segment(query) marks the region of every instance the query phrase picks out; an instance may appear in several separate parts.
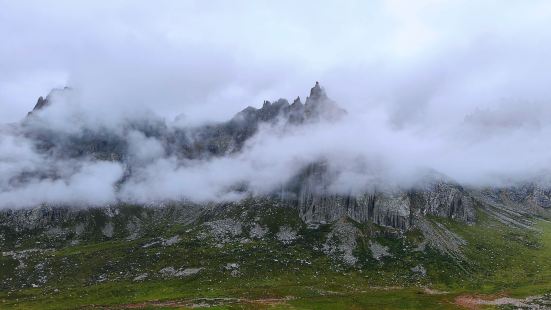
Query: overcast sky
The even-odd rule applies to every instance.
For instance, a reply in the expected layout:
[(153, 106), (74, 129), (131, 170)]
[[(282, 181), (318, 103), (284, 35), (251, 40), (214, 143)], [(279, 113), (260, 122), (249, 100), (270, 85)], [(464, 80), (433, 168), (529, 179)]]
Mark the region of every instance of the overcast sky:
[(100, 109), (121, 109), (141, 105), (154, 108), (157, 113), (172, 117), (182, 112), (192, 123), (208, 119), (223, 119), (249, 105), (259, 106), (264, 99), (304, 97), (315, 81), (320, 80), (332, 97), (353, 111), (384, 107), (397, 127), (441, 120), (443, 111), (464, 115), (477, 108), (491, 107), (503, 100), (521, 100), (544, 101), (550, 98), (550, 56), (551, 1), (299, 1), (99, 1), (0, 1), (0, 122), (13, 122), (21, 119), (41, 95), (45, 95), (54, 87), (72, 86), (95, 96), (93, 102)]

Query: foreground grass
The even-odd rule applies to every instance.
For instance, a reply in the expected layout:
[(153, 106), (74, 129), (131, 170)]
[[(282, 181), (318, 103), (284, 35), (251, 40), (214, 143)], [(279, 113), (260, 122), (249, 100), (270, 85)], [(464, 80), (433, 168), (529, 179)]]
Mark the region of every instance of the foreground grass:
[[(98, 306), (113, 308), (124, 308), (129, 305), (145, 302), (169, 300), (174, 301), (182, 301), (199, 299), (209, 299), (235, 297), (243, 300), (235, 302), (231, 301), (217, 307), (221, 309), (232, 308), (240, 308), (261, 309), (265, 308), (300, 309), (458, 309), (453, 303), (453, 295), (430, 295), (417, 288), (365, 288), (361, 290), (351, 286), (343, 279), (335, 279), (335, 285), (341, 285), (343, 289), (336, 291), (325, 290), (316, 283), (305, 283), (299, 286), (285, 283), (250, 283), (244, 287), (234, 286), (239, 284), (232, 281), (225, 283), (218, 283), (214, 288), (204, 287), (200, 288), (194, 287), (193, 282), (175, 281), (151, 282), (138, 284), (132, 283), (111, 283), (96, 285), (91, 287), (68, 289), (58, 293), (46, 293), (36, 290), (27, 290), (7, 299), (2, 295), (2, 309), (71, 309)], [(283, 302), (271, 303), (263, 300), (283, 298)], [(149, 308), (163, 308), (151, 303)]]

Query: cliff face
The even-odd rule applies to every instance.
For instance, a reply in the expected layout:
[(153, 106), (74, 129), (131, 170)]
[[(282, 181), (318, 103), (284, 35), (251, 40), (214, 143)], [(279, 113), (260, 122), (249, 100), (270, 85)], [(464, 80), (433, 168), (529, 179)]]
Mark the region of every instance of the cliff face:
[(407, 230), (411, 225), (410, 217), (411, 209), (410, 200), (407, 192), (379, 192), (373, 191), (357, 194), (332, 194), (329, 190), (333, 177), (324, 162), (309, 165), (292, 183), (293, 187), (289, 191), (295, 191), (294, 198), (291, 203), (298, 208), (301, 219), (307, 223), (332, 223), (345, 216), (361, 223), (374, 223), (378, 225)]
[(392, 193), (376, 192), (353, 196), (349, 195), (333, 195), (306, 190), (301, 191), (297, 206), (300, 211), (301, 218), (306, 222), (333, 222), (345, 216), (362, 223), (370, 222), (382, 226), (390, 227), (405, 231), (415, 226), (415, 215), (425, 216), (430, 215), (457, 220), (466, 223), (473, 223), (475, 219), (474, 199), (461, 188), (448, 184), (441, 184), (431, 190), (418, 191), (414, 190)]
[(300, 173), (292, 180), (284, 191), (285, 199), (293, 206), (298, 208), (301, 219), (308, 223), (332, 223), (343, 217), (347, 217), (361, 223), (372, 223), (405, 231), (416, 226), (416, 217), (430, 215), (451, 219), (466, 223), (471, 223), (475, 222), (474, 198), (461, 186), (437, 176), (432, 176), (412, 189), (390, 188), (383, 190), (367, 190), (362, 193), (350, 194), (332, 194), (329, 189), (336, 173), (329, 171), (326, 163), (319, 162), (310, 165)]

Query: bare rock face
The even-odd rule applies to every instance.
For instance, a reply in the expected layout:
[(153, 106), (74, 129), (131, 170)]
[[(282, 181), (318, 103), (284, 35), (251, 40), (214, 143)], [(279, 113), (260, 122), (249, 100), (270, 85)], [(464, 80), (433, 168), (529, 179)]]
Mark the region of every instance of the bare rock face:
[(329, 121), (335, 121), (340, 119), (346, 114), (345, 110), (341, 108), (332, 100), (327, 96), (325, 91), (320, 85), (318, 81), (310, 91), (310, 96), (308, 96), (304, 105), (298, 96), (291, 105), (286, 99), (280, 99), (274, 102), (264, 101), (262, 108), (258, 109), (249, 106), (238, 114), (230, 121), (239, 126), (246, 126), (249, 131), (255, 131), (261, 122), (270, 123), (274, 123), (280, 121), (290, 124), (301, 124), (306, 122)]
[(76, 210), (60, 206), (41, 206), (30, 209), (12, 210), (10, 209), (0, 210), (0, 224), (7, 227), (13, 227), (20, 230), (25, 229), (40, 229), (51, 228), (54, 223), (63, 223), (75, 218), (77, 216), (78, 210)]
[(282, 226), (284, 227), (280, 227), (280, 229), (276, 235), (277, 239), (284, 244), (290, 244), (294, 242), (298, 237), (297, 233), (292, 228), (287, 226)]
[(531, 196), (530, 198), (531, 202), (537, 206), (538, 206), (545, 209), (551, 209), (551, 189), (543, 187), (544, 186), (535, 185), (532, 190)]
[(312, 120), (318, 120), (323, 119), (333, 121), (338, 120), (346, 114), (346, 111), (341, 108), (332, 100), (328, 98), (324, 89), (320, 85), (317, 81), (315, 85), (310, 92), (310, 96), (306, 99), (304, 108), (305, 118)]
[(325, 254), (342, 261), (346, 264), (352, 266), (357, 263), (358, 259), (354, 254), (357, 244), (357, 240), (356, 240), (361, 233), (356, 227), (344, 218), (342, 218), (334, 224), (323, 245), (322, 249)]
[(109, 238), (113, 237), (114, 233), (114, 227), (112, 223), (110, 222), (109, 222), (101, 229), (102, 233), (105, 237)]
[[(8, 246), (21, 240), (1, 240), (2, 235), (11, 235), (25, 232), (41, 234), (47, 237), (63, 238), (73, 236), (79, 240), (86, 240), (92, 238), (113, 238), (118, 237), (133, 240), (140, 236), (141, 226), (168, 223), (177, 224), (194, 222), (200, 214), (201, 208), (197, 206), (184, 205), (172, 206), (134, 206), (118, 205), (112, 206), (82, 208), (63, 206), (42, 206), (30, 209), (19, 209), (15, 210), (7, 209), (0, 210), (0, 246)], [(168, 239), (165, 243), (175, 242), (178, 240)], [(180, 219), (185, 217), (185, 221)]]
[(205, 226), (210, 227), (209, 232), (215, 240), (217, 242), (221, 244), (229, 242), (237, 236), (242, 235), (242, 223), (239, 222), (232, 219), (224, 219), (222, 220), (218, 220), (205, 223)]
[(372, 255), (372, 257), (378, 261), (381, 261), (383, 258), (388, 257), (392, 257), (393, 255), (389, 252), (389, 248), (378, 243), (374, 241), (370, 241), (369, 243), (369, 247), (371, 251)]
[(402, 230), (407, 230), (411, 226), (410, 217), (410, 202), (409, 197), (405, 194), (392, 195), (394, 194), (375, 193), (377, 194), (366, 194), (359, 196), (319, 195), (311, 195), (310, 199), (301, 202), (298, 207), (301, 218), (307, 223), (319, 223), (323, 222), (330, 223), (334, 222), (344, 216), (348, 217), (358, 222), (371, 222), (378, 225), (396, 228)]
[(374, 223), (383, 226), (391, 227), (402, 230), (408, 230), (412, 224), (410, 220), (411, 206), (410, 199), (406, 194), (402, 193), (390, 195), (380, 194), (372, 199), (372, 206), (368, 205), (368, 210), (371, 214), (370, 220)]
[(422, 265), (418, 265), (410, 269), (412, 272), (422, 277), (425, 277), (427, 275), (427, 271), (425, 267)]
[(451, 183), (442, 181), (438, 181), (428, 185), (424, 188), (413, 191), (410, 196), (416, 212), (420, 212), (425, 215), (429, 214), (441, 217), (445, 217), (458, 220), (467, 223), (471, 223), (475, 221), (474, 204), (474, 198), (464, 190), (461, 186)]
[[(445, 228), (443, 225), (439, 224), (434, 225), (428, 221), (425, 217), (419, 216), (416, 219), (416, 226), (421, 232), (425, 238), (427, 244), (443, 253), (444, 253), (459, 260), (466, 260), (461, 250), (461, 247), (465, 245), (466, 241), (456, 234)], [(417, 250), (423, 250), (426, 244), (424, 244)]]
[(54, 96), (61, 94), (64, 92), (68, 91), (71, 89), (69, 87), (65, 87), (61, 89), (56, 88), (51, 90), (49, 94), (45, 98), (41, 96), (38, 99), (36, 104), (31, 112), (28, 112), (27, 116), (34, 114), (32, 113), (43, 109), (49, 105), (50, 105)]
[(193, 275), (198, 273), (205, 268), (185, 268), (175, 269), (175, 268), (171, 266), (163, 268), (159, 272), (162, 277), (166, 278), (179, 277), (185, 277)]
[(440, 179), (434, 179), (420, 187), (412, 190), (394, 189), (383, 191), (376, 191), (353, 195), (333, 194), (328, 190), (334, 178), (324, 162), (309, 165), (293, 182), (289, 187), (296, 192), (296, 200), (291, 203), (296, 204), (303, 221), (307, 223), (332, 223), (345, 216), (362, 223), (370, 222), (381, 226), (390, 227), (405, 231), (415, 226), (414, 214), (431, 215), (448, 218), (467, 223), (471, 223), (475, 221), (474, 198), (460, 186), (448, 180)]
[(547, 212), (551, 211), (551, 186), (548, 184), (541, 184), (534, 182), (503, 188), (487, 188), (482, 191), (484, 197), (497, 203), (505, 204), (520, 210), (534, 211)]
[[(33, 107), (33, 111), (40, 110), (44, 108), (48, 103), (48, 100), (45, 99), (41, 96), (40, 96), (34, 108)], [(29, 113), (31, 113), (30, 111)]]
[(268, 229), (262, 226), (257, 223), (255, 223), (253, 227), (250, 228), (250, 237), (254, 239), (261, 239), (267, 234), (268, 230)]

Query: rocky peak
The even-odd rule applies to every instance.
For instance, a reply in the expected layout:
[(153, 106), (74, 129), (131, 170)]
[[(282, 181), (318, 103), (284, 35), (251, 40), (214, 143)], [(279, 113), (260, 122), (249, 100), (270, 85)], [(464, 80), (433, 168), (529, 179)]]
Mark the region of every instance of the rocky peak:
[(325, 91), (320, 85), (318, 81), (316, 81), (315, 86), (311, 88), (310, 93), (306, 100), (306, 104), (313, 102), (327, 100), (328, 98)]
[(37, 102), (32, 111), (28, 112), (27, 116), (29, 116), (35, 111), (37, 111), (42, 109), (49, 104), (49, 102), (47, 98), (45, 99), (41, 96), (40, 96), (37, 101)]
[(319, 82), (316, 82), (315, 86), (311, 89), (310, 94), (307, 98), (305, 102), (305, 119), (316, 121), (321, 119), (325, 120), (334, 121), (339, 119), (346, 114), (346, 111), (340, 107), (332, 100), (327, 96), (325, 90), (320, 86)]
[[(207, 156), (218, 156), (239, 151), (247, 140), (255, 134), (262, 124), (280, 122), (284, 125), (299, 125), (312, 122), (337, 120), (345, 111), (328, 98), (320, 84), (316, 83), (311, 90), (307, 105), (302, 103), (299, 96), (291, 104), (285, 98), (274, 101), (265, 100), (260, 108), (248, 107), (240, 112), (227, 122), (206, 124), (192, 128), (180, 129), (175, 132), (170, 133), (161, 126), (153, 126), (155, 136), (171, 142), (167, 146), (168, 150), (186, 158), (195, 158)], [(43, 150), (50, 150), (59, 147), (59, 152), (68, 156), (93, 156), (97, 158), (113, 158), (112, 153), (118, 158), (127, 158), (125, 136), (110, 135), (91, 128), (85, 132), (69, 139), (63, 146), (58, 146), (57, 137), (51, 133), (47, 134), (39, 130), (34, 126), (26, 126), (27, 134), (36, 138)], [(58, 97), (67, 95), (68, 88), (52, 90), (46, 97), (40, 97), (33, 111), (29, 115), (55, 102)], [(142, 121), (137, 119), (135, 123), (129, 122), (124, 125), (134, 130), (138, 130), (149, 136), (150, 126)], [(36, 117), (28, 117), (25, 122), (32, 122)]]
[(72, 88), (66, 87), (62, 88), (55, 88), (51, 90), (49, 94), (45, 98), (41, 96), (38, 98), (37, 102), (32, 111), (27, 114), (29, 117), (34, 111), (38, 111), (45, 108), (46, 107), (51, 104), (52, 100), (52, 97), (62, 93), (71, 89)]
[(301, 96), (297, 96), (297, 98), (295, 99), (291, 105), (291, 107), (295, 106), (302, 105), (302, 103), (300, 97)]
[(44, 99), (41, 95), (38, 99), (37, 103), (33, 109), (34, 110), (39, 110), (41, 109), (48, 104), (48, 100)]
[(347, 112), (338, 106), (335, 102), (328, 97), (325, 91), (317, 81), (303, 105), (299, 96), (291, 104), (285, 99), (280, 99), (272, 103), (268, 100), (264, 101), (262, 107), (259, 109), (249, 107), (237, 114), (234, 120), (244, 120), (248, 122), (263, 121), (275, 121), (281, 116), (290, 123), (299, 124), (308, 121), (313, 121), (328, 120), (332, 121), (337, 120)]

